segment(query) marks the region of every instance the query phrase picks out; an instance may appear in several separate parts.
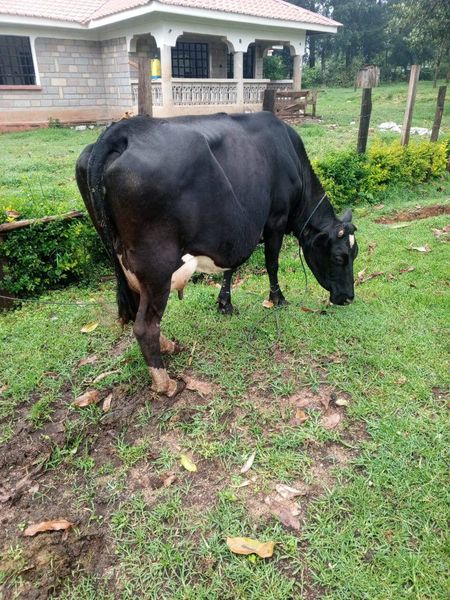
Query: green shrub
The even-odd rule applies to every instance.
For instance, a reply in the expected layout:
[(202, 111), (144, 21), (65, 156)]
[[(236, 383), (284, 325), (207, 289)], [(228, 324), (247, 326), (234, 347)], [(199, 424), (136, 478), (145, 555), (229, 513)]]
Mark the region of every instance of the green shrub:
[(82, 219), (57, 221), (37, 224), (29, 227), (10, 231), (0, 249), (1, 255), (6, 258), (5, 275), (1, 285), (9, 292), (18, 295), (36, 295), (48, 289), (58, 287), (74, 281), (86, 280), (92, 277), (94, 271), (98, 274), (99, 270), (104, 269), (107, 261), (102, 245), (95, 230), (87, 217)]
[(376, 142), (371, 146), (366, 154), (358, 154), (353, 150), (333, 154), (321, 160), (314, 162), (314, 168), (334, 205), (339, 208), (362, 201), (374, 201), (377, 195), (391, 185), (414, 185), (444, 175), (446, 168), (449, 139), (438, 143), (432, 143), (428, 141), (412, 142), (406, 147), (401, 146), (397, 141), (390, 144), (383, 142)]

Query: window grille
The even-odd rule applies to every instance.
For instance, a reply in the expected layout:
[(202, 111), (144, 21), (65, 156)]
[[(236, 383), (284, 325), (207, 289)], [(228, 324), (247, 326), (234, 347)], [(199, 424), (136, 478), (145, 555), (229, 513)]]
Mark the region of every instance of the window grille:
[(0, 85), (35, 85), (36, 81), (30, 42), (29, 37), (5, 35), (0, 35)]
[(182, 78), (208, 78), (209, 68), (208, 43), (177, 42), (176, 47), (172, 49), (172, 76)]

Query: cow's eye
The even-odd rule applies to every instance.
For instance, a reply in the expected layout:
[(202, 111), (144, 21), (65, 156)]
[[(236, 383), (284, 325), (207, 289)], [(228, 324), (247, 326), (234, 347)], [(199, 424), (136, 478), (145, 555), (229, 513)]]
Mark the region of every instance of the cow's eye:
[(342, 265), (346, 264), (346, 263), (348, 260), (345, 256), (341, 255), (337, 256), (335, 256), (334, 259), (335, 264)]

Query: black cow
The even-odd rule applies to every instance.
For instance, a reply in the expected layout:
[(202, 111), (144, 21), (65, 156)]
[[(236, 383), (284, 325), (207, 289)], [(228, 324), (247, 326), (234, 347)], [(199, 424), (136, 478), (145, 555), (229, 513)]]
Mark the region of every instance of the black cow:
[(357, 250), (350, 210), (339, 220), (309, 162), (302, 141), (294, 130), (266, 111), (258, 114), (232, 115), (220, 114), (209, 116), (156, 119), (137, 117), (114, 124), (102, 134), (96, 144), (87, 147), (78, 159), (76, 173), (79, 189), (96, 228), (111, 256), (116, 269), (119, 315), (123, 322), (134, 321), (134, 331), (153, 378), (153, 389), (170, 396), (176, 393), (177, 385), (167, 374), (161, 356), (162, 351), (173, 351), (176, 346), (160, 333), (160, 324), (171, 289), (181, 291), (195, 271), (210, 273), (225, 272), (225, 281), (219, 297), (219, 304), (226, 313), (230, 311), (229, 284), (232, 272), (248, 259), (262, 236), (264, 240), (266, 265), (270, 281), (270, 299), (277, 305), (285, 302), (277, 277), (279, 254), (284, 234), (293, 233), (298, 239), (308, 264), (319, 283), (330, 292), (331, 303), (348, 304), (354, 297), (353, 263)]

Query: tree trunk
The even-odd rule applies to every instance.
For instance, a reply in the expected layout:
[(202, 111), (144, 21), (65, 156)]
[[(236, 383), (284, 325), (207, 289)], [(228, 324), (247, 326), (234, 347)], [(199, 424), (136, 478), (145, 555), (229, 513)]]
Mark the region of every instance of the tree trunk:
[(310, 69), (315, 67), (316, 59), (316, 55), (315, 57), (316, 51), (316, 41), (314, 36), (310, 36), (309, 41), (309, 65)]

